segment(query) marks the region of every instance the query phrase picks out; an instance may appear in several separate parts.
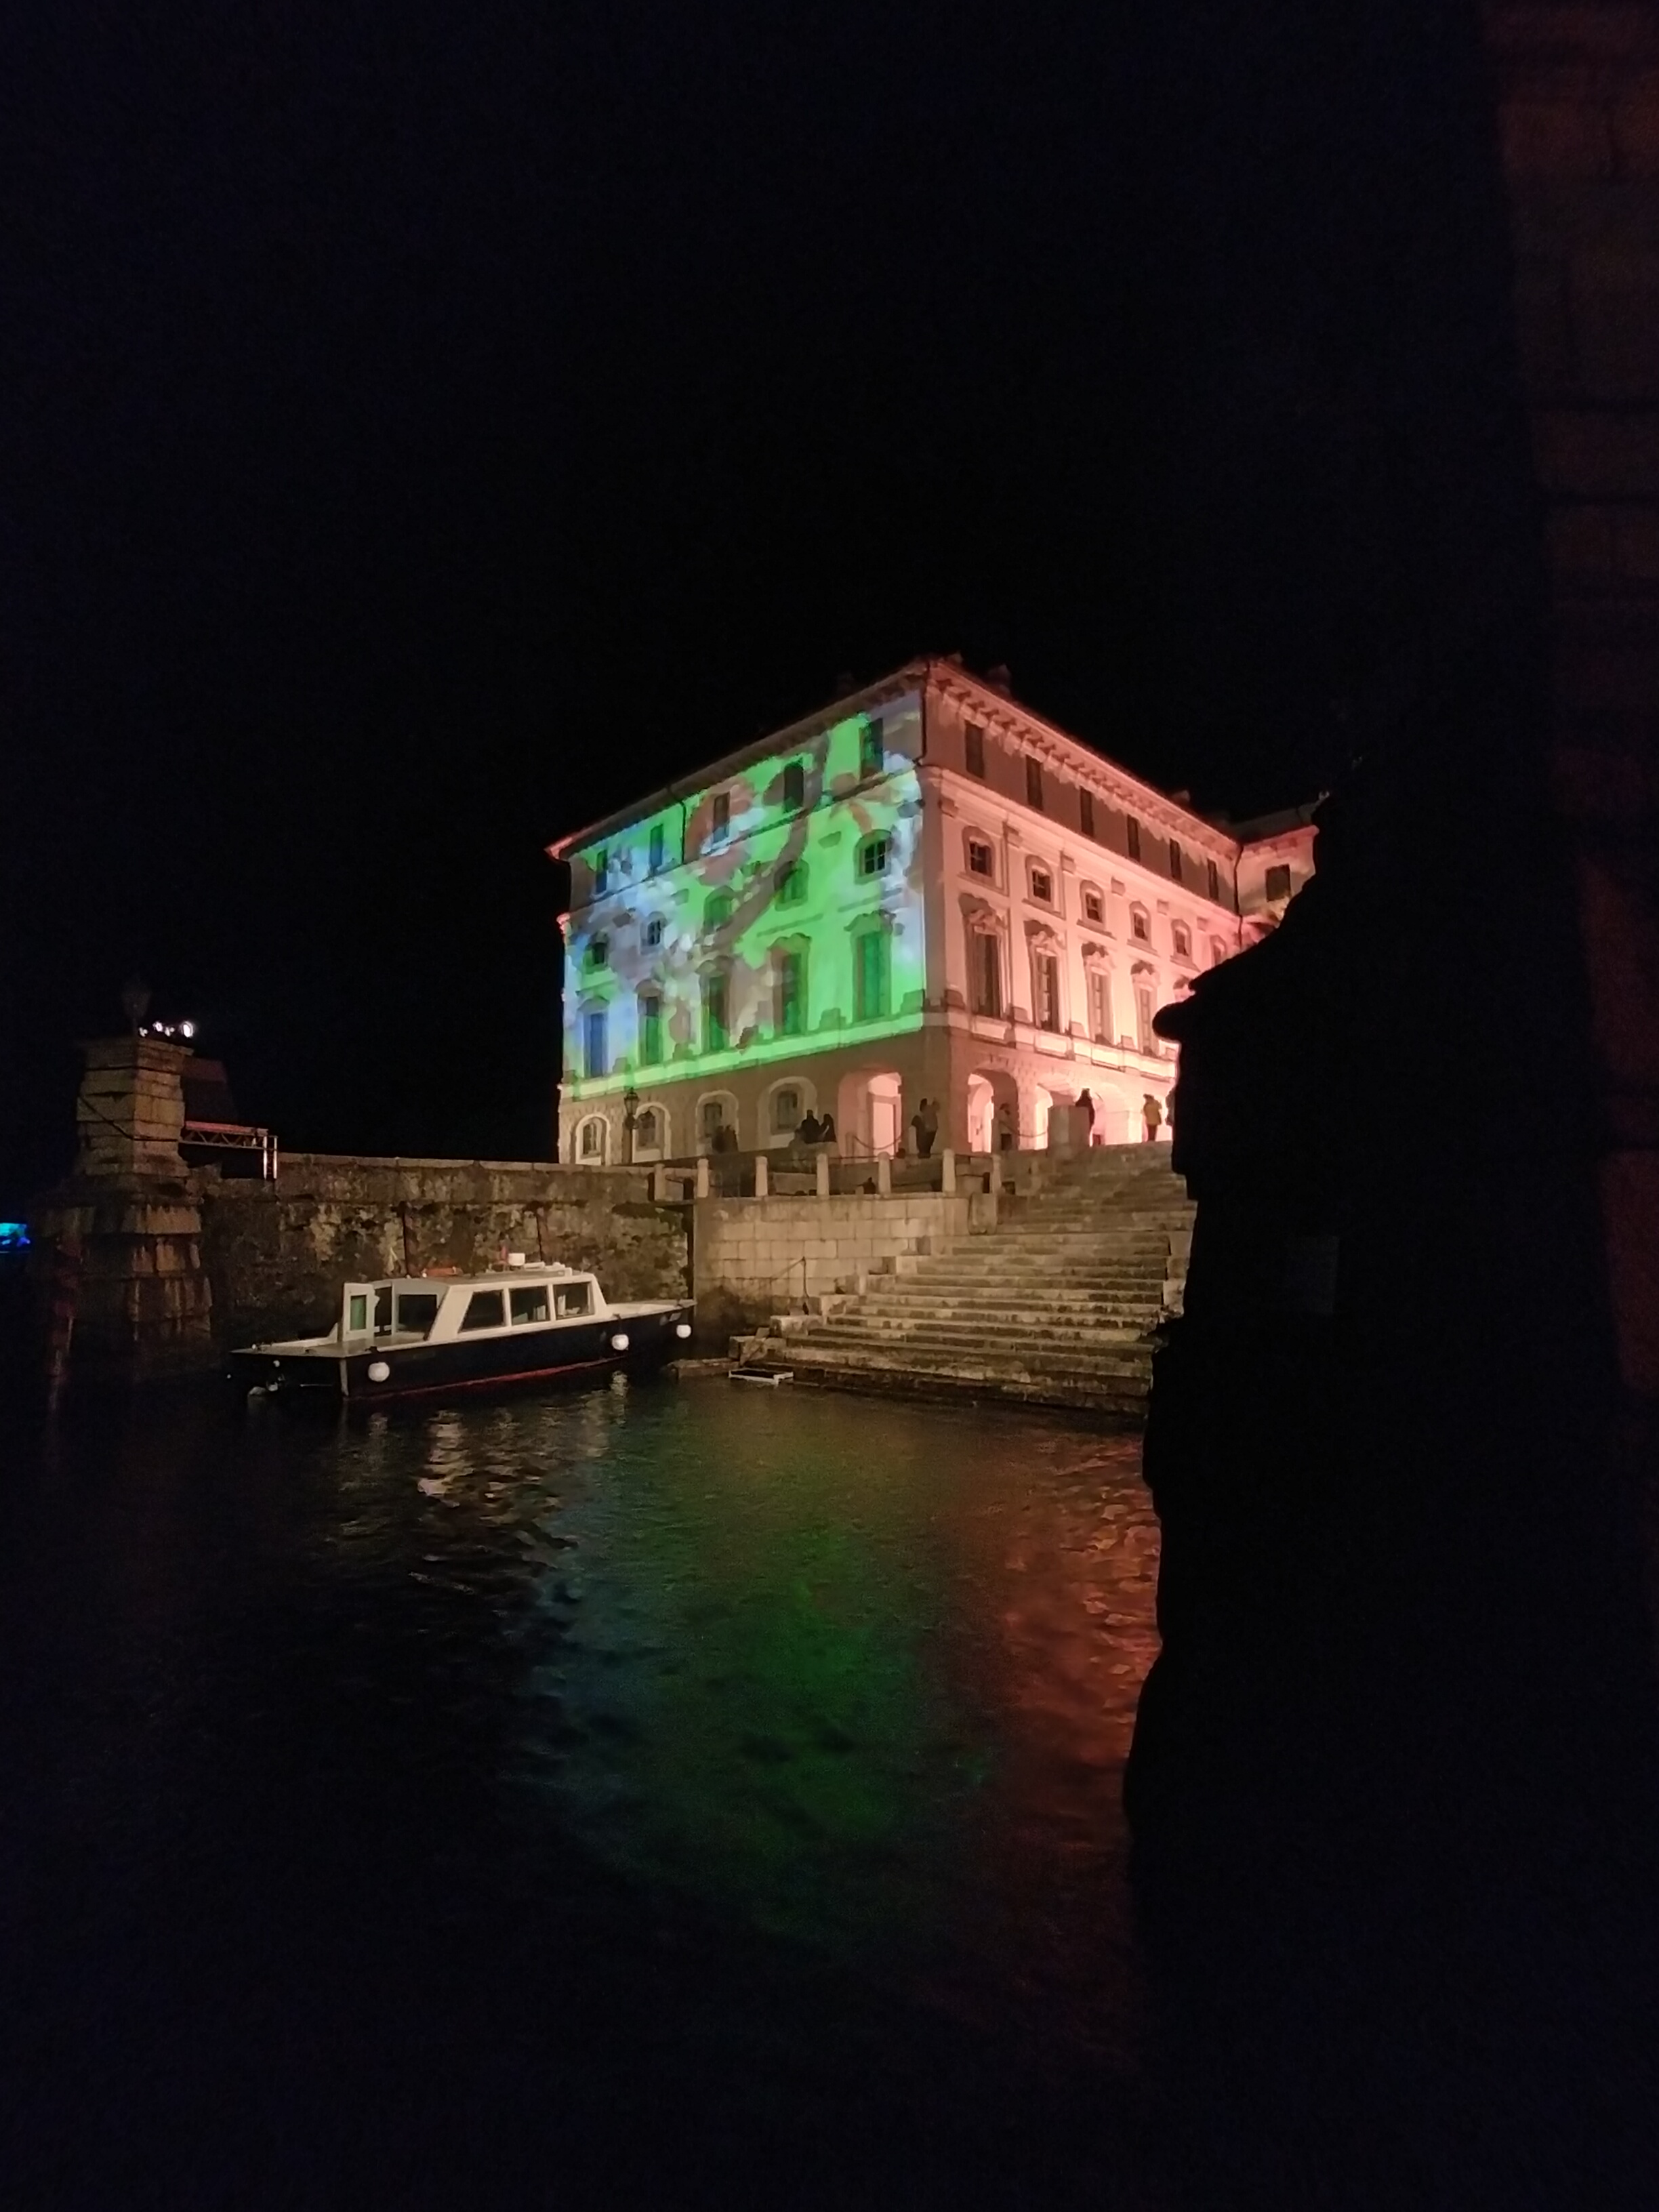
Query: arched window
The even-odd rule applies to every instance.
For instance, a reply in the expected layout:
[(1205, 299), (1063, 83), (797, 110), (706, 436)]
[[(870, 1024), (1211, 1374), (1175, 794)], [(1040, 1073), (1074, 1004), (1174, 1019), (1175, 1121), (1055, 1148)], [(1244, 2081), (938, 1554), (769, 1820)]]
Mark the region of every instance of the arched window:
[(634, 1157), (636, 1161), (662, 1158), (666, 1151), (667, 1115), (661, 1106), (647, 1105), (638, 1109), (634, 1133)]
[(803, 1092), (797, 1083), (777, 1085), (771, 1094), (769, 1118), (771, 1129), (775, 1135), (793, 1135), (804, 1116)]
[(730, 921), (733, 908), (733, 898), (728, 891), (720, 891), (710, 895), (705, 902), (703, 917), (705, 932), (713, 934)]
[(988, 833), (970, 828), (964, 834), (964, 854), (966, 872), (988, 882), (996, 882), (996, 850), (994, 840)]
[(1192, 941), (1190, 930), (1187, 924), (1178, 920), (1171, 921), (1171, 935), (1173, 952), (1176, 958), (1190, 961), (1192, 955)]
[(1080, 916), (1085, 923), (1097, 927), (1104, 927), (1104, 897), (1098, 886), (1091, 884), (1084, 884), (1080, 888)]
[(732, 1093), (721, 1091), (705, 1095), (699, 1099), (696, 1110), (696, 1146), (700, 1154), (737, 1149), (738, 1136), (738, 1112), (737, 1100)]
[(803, 903), (807, 896), (808, 878), (805, 863), (798, 860), (780, 868), (775, 878), (775, 902), (779, 906), (792, 907)]
[(1136, 943), (1151, 944), (1151, 924), (1149, 914), (1144, 907), (1135, 904), (1131, 907), (1130, 913), (1131, 936)]
[(663, 1058), (662, 1002), (660, 994), (653, 990), (640, 993), (637, 1002), (638, 1060), (641, 1067), (659, 1065)]
[(592, 1115), (580, 1122), (575, 1132), (575, 1155), (578, 1164), (602, 1166), (605, 1162), (608, 1127), (604, 1116)]

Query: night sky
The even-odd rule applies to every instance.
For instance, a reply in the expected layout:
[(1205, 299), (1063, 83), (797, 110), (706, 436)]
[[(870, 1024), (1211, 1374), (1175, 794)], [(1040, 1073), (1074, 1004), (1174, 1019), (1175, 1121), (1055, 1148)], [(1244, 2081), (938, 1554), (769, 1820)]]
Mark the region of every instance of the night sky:
[(135, 969), (228, 1061), (241, 1109), (296, 1147), (546, 1157), (556, 1061), (556, 951), (546, 840), (924, 650), (1009, 665), (1019, 698), (1157, 781), (1238, 813), (1304, 799), (1328, 782), (1410, 669), (1432, 589), (1411, 471), (1423, 320), (1459, 296), (1457, 206), (1480, 168), (1481, 120), (1468, 23), (1437, 0), (1026, 7), (384, 6), (46, 9), (10, 65), (10, 137), (23, 155), (6, 318), (3, 696), (7, 800), (0, 1005), (0, 1204), (12, 1208), (68, 1164), (77, 1036), (110, 1030)]

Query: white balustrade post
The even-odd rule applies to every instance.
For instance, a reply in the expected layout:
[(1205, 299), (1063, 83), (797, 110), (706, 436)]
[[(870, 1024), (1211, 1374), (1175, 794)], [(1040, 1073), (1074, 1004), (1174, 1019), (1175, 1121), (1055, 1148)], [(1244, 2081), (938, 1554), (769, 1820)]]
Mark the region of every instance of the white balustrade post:
[(877, 1194), (882, 1197), (891, 1197), (891, 1163), (890, 1155), (883, 1154), (877, 1158)]
[(941, 1190), (944, 1194), (954, 1194), (956, 1188), (956, 1156), (954, 1151), (947, 1148), (940, 1154), (941, 1178)]
[(816, 1164), (817, 1188), (816, 1195), (821, 1199), (828, 1199), (830, 1194), (830, 1159), (827, 1151), (819, 1151)]
[(754, 1195), (758, 1200), (765, 1200), (769, 1194), (769, 1162), (765, 1153), (757, 1153), (755, 1158), (754, 1170)]
[(705, 1155), (698, 1158), (696, 1164), (696, 1194), (698, 1199), (707, 1199), (710, 1194), (710, 1171), (708, 1158)]

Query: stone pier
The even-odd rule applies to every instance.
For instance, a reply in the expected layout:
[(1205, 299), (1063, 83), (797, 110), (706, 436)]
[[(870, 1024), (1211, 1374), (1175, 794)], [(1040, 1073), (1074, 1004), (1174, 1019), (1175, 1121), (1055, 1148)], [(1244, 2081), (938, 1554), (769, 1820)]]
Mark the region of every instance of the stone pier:
[(72, 1175), (44, 1200), (34, 1216), (38, 1242), (65, 1257), (75, 1281), (72, 1366), (77, 1379), (119, 1383), (143, 1382), (210, 1369), (215, 1364), (211, 1287), (203, 1263), (201, 1205), (178, 1147), (184, 1119), (182, 1073), (190, 1049), (161, 1039), (132, 1036), (88, 1042), (76, 1107), (79, 1146)]

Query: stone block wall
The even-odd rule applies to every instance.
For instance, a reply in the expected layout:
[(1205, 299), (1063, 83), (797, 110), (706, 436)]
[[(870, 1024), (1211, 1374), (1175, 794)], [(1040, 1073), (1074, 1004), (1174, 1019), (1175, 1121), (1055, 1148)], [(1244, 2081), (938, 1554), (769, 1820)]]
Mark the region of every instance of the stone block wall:
[(1627, 0), (1561, 0), (1551, 6), (1488, 0), (1483, 9), (1510, 203), (1520, 356), (1547, 526), (1554, 654), (1555, 793), (1573, 848), (1601, 1078), (1601, 1176), (1610, 1279), (1624, 1380), (1638, 1398), (1659, 1401), (1659, 8)]
[(994, 1222), (994, 1197), (915, 1192), (887, 1198), (870, 1195), (702, 1200), (693, 1208), (693, 1281), (699, 1342), (715, 1346), (809, 1297), (829, 1295), (902, 1255), (934, 1249)]
[(208, 1182), (202, 1197), (204, 1257), (213, 1285), (216, 1328), (222, 1346), (270, 1336), (319, 1331), (332, 1323), (343, 1281), (441, 1266), (470, 1268), (491, 1264), (503, 1249), (595, 1271), (606, 1294), (617, 1297), (684, 1297), (688, 1282), (687, 1207), (651, 1202), (645, 1171), (594, 1172), (544, 1164), (293, 1155), (286, 1156), (275, 1182)]

